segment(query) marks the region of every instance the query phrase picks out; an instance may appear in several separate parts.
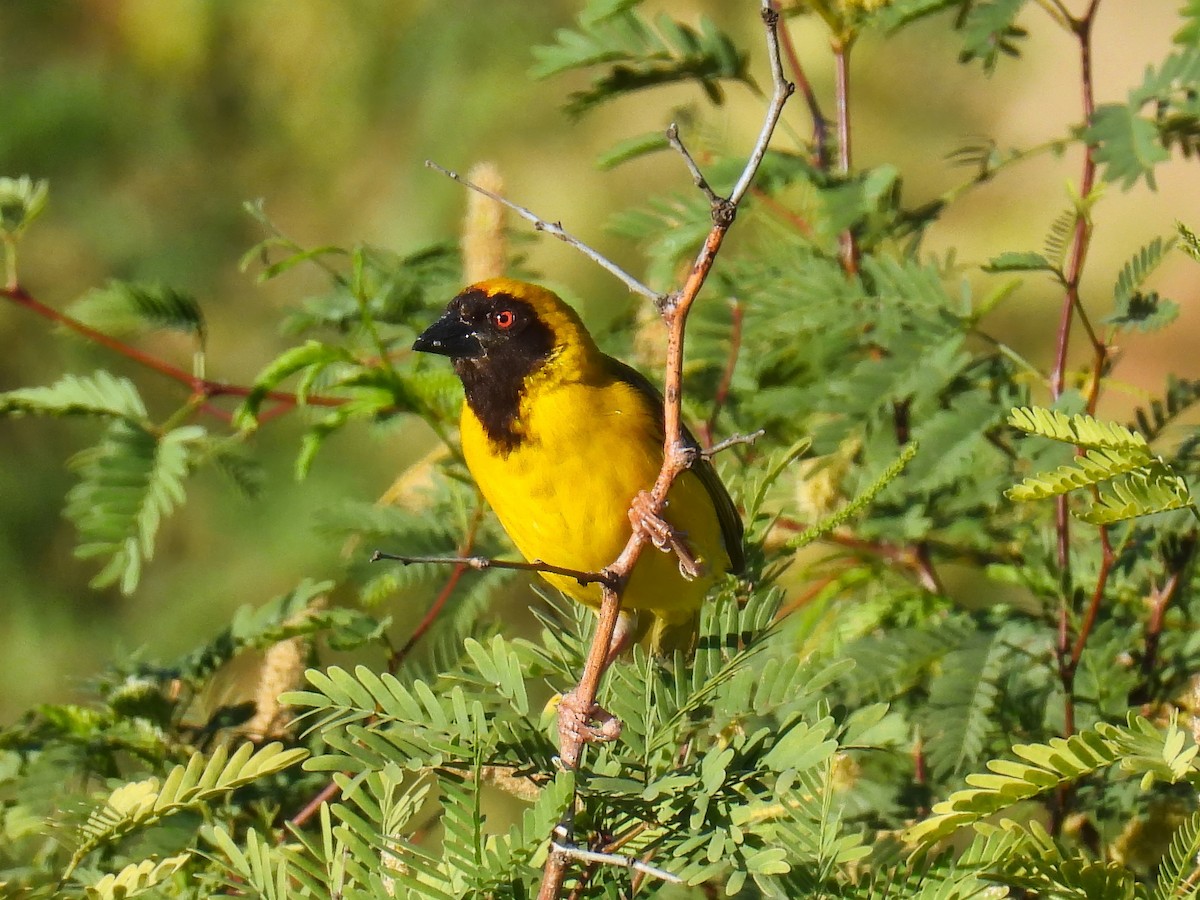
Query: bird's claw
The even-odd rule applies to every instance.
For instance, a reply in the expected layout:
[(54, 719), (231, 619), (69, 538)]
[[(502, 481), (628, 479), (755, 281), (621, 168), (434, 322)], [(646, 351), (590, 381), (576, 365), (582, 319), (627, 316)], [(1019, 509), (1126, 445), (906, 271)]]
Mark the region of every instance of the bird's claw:
[(693, 580), (705, 574), (706, 568), (702, 560), (696, 556), (686, 542), (682, 533), (675, 531), (669, 523), (657, 512), (651, 494), (642, 490), (633, 499), (629, 512), (629, 518), (633, 528), (645, 534), (650, 542), (662, 552), (674, 552), (678, 558), (680, 574), (687, 580)]
[(585, 706), (574, 689), (561, 697), (558, 708), (558, 724), (561, 748), (571, 743), (602, 743), (614, 741), (621, 735), (622, 723), (618, 718), (594, 702)]

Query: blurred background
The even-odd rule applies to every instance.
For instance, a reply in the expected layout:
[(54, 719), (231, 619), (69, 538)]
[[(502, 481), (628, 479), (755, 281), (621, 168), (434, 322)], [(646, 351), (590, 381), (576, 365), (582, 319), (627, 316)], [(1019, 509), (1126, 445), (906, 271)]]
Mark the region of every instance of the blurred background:
[[(573, 121), (560, 108), (585, 78), (531, 79), (531, 46), (549, 43), (579, 12), (576, 0), (449, 5), (425, 0), (257, 0), (251, 4), (194, 0), (46, 0), (0, 4), (0, 175), (49, 179), (50, 203), (21, 246), (21, 282), (33, 296), (59, 309), (112, 278), (163, 282), (199, 297), (209, 319), (208, 377), (244, 384), (290, 340), (276, 329), (282, 313), (322, 287), (319, 273), (302, 268), (262, 285), (237, 260), (264, 235), (241, 204), (260, 197), (276, 225), (303, 246), (373, 244), (403, 253), (458, 234), (464, 190), (422, 166), (427, 157), (460, 171), (485, 158), (500, 165), (509, 194), (640, 272), (638, 251), (605, 233), (608, 216), (655, 193), (689, 187), (679, 159), (663, 153), (603, 172), (596, 157), (622, 139), (691, 119), (700, 143), (736, 151), (749, 147), (761, 120), (762, 103), (740, 86), (730, 87), (726, 105), (713, 110), (694, 86), (628, 97)], [(0, 724), (36, 703), (68, 701), (108, 659), (133, 654), (167, 660), (212, 636), (234, 608), (289, 590), (300, 576), (336, 573), (342, 550), (313, 531), (313, 512), (340, 497), (377, 498), (426, 434), (395, 428), (340, 435), (322, 452), (308, 481), (296, 483), (290, 471), (303, 420), (293, 414), (274, 421), (255, 439), (269, 475), (261, 500), (248, 502), (212, 473), (190, 481), (188, 515), (166, 522), (155, 558), (134, 597), (87, 587), (96, 567), (72, 557), (73, 533), (60, 511), (72, 480), (63, 463), (99, 431), (90, 422), (0, 421)], [(898, 165), (909, 206), (930, 199), (970, 176), (946, 155), (985, 136), (1005, 147), (1028, 146), (1060, 135), (1080, 118), (1075, 45), (1031, 4), (1022, 20), (1032, 33), (1023, 61), (1003, 61), (992, 78), (959, 64), (944, 22), (916, 26), (890, 42), (865, 37), (853, 54), (852, 115), (856, 166)], [(959, 265), (977, 265), (1003, 250), (1035, 250), (1079, 176), (1079, 152), (1024, 163), (963, 197), (928, 236), (928, 251), (957, 247)], [(1157, 170), (1161, 193), (1112, 189), (1100, 208), (1083, 291), (1098, 308), (1108, 301), (1114, 274), (1134, 249), (1182, 221), (1200, 229), (1200, 180), (1194, 160), (1171, 162)], [(184, 399), (183, 389), (55, 329), (22, 309), (0, 303), (0, 390), (48, 383), (63, 373), (107, 368), (134, 378), (160, 416)], [(1181, 325), (1124, 347), (1118, 381), (1100, 415), (1119, 417), (1161, 383), (1167, 370), (1200, 377), (1195, 265), (1176, 253), (1156, 274), (1153, 287), (1183, 304)], [(1121, 99), (1170, 45), (1178, 0), (1105, 3), (1095, 31), (1098, 102)], [(613, 279), (561, 244), (543, 238), (523, 245), (528, 267), (584, 304), (586, 317), (600, 322), (633, 302)], [(993, 328), (1046, 360), (1059, 310), (1059, 293), (1031, 278), (997, 315)], [(760, 84), (768, 85), (754, 0), (647, 3), (694, 24), (707, 14), (749, 48)], [(809, 76), (828, 113), (832, 96), (832, 64), (823, 28), (813, 16), (788, 20)], [(811, 132), (803, 103), (791, 103), (778, 142), (789, 149)], [(165, 336), (141, 342), (149, 352), (188, 368), (191, 347)]]

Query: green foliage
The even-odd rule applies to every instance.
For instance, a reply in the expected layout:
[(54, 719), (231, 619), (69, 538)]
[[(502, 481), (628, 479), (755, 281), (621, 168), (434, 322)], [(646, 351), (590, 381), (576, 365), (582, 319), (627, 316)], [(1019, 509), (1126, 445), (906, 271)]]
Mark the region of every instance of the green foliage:
[[(689, 320), (684, 410), (705, 437), (764, 431), (755, 446), (736, 446), (716, 460), (747, 523), (746, 572), (717, 586), (701, 611), (694, 653), (661, 660), (635, 647), (607, 670), (598, 701), (623, 724), (620, 740), (589, 747), (577, 772), (559, 767), (554, 709), (581, 672), (595, 617), (536, 595), (524, 574), (366, 562), (375, 546), (407, 554), (503, 556), (513, 551), (470, 480), (456, 442), (459, 385), (446, 362), (410, 353), (413, 339), (459, 287), (461, 255), (448, 239), (402, 250), (299, 244), (253, 202), (245, 209), (265, 235), (241, 260), (260, 282), (308, 277), (308, 291), (280, 316), (287, 345), (245, 386), (205, 380), (206, 354), (187, 372), (157, 363), (187, 394), (175, 407), (136, 378), (100, 371), (0, 393), (0, 415), (74, 419), (102, 434), (73, 458), (65, 511), (79, 534), (75, 553), (101, 561), (95, 583), (134, 592), (199, 469), (217, 467), (248, 495), (272, 496), (256, 457), (277, 416), (307, 415), (294, 455), (298, 477), (341, 465), (335, 438), (384, 429), (403, 436), (402, 471), (381, 502), (352, 493), (304, 517), (346, 562), (214, 623), (195, 648), (167, 662), (130, 654), (88, 686), (79, 702), (40, 706), (0, 732), (0, 893), (7, 897), (530, 898), (554, 842), (602, 859), (570, 858), (568, 888), (580, 896), (898, 897), (1175, 897), (1195, 894), (1200, 774), (1192, 713), (1200, 660), (1196, 509), (1188, 483), (1200, 474), (1199, 381), (1172, 375), (1125, 426), (1104, 418), (1119, 356), (1077, 354), (1053, 373), (1030, 361), (1054, 355), (1001, 337), (991, 315), (1032, 272), (1066, 298), (1091, 340), (1154, 341), (1180, 311), (1154, 287), (1172, 243), (1199, 260), (1200, 243), (1187, 227), (1125, 252), (1108, 309), (1066, 261), (1105, 197), (1069, 187), (1069, 208), (978, 266), (924, 247), (925, 231), (985, 180), (1021, 199), (1027, 186), (1006, 167), (1029, 156), (1089, 144), (1108, 181), (1152, 188), (1159, 161), (1198, 150), (1196, 3), (1186, 5), (1174, 48), (1127, 95), (1041, 147), (1004, 150), (985, 137), (956, 156), (975, 168), (968, 185), (913, 204), (898, 163), (842, 172), (786, 129), (777, 135)], [(574, 114), (638, 91), (694, 83), (716, 104), (730, 81), (751, 87), (749, 50), (710, 22), (643, 17), (639, 0), (592, 0), (552, 46), (536, 48), (536, 74), (591, 78), (566, 104)], [(1021, 50), (1028, 31), (1064, 25), (1060, 6), (1023, 0), (819, 2), (784, 8), (784, 25), (812, 24), (847, 49), (867, 29), (889, 34), (918, 21), (947, 33), (986, 72)], [(158, 358), (124, 341), (168, 328), (204, 346), (209, 325), (192, 294), (169, 285), (116, 281), (87, 294), (67, 312), (136, 364)], [(713, 225), (708, 199), (683, 187), (654, 192), (615, 217), (610, 231), (644, 251), (638, 274), (656, 287), (675, 288)], [(617, 310), (598, 341), (656, 377), (656, 324)], [(0, 179), (0, 215), (12, 284), (14, 239), (45, 205), (44, 183)], [(697, 158), (715, 190), (728, 189), (745, 165), (698, 125)], [(603, 160), (611, 166), (666, 146), (661, 133), (623, 140)], [(1066, 495), (1078, 523), (1059, 523), (1053, 502)], [(680, 882), (662, 885), (646, 864)]]
[[(1197, 91), (1200, 86), (1200, 51), (1193, 45), (1167, 57), (1159, 67), (1148, 67), (1142, 84), (1132, 89), (1126, 104), (1104, 104), (1098, 107), (1083, 136), (1095, 149), (1096, 161), (1104, 164), (1104, 178), (1128, 188), (1142, 178), (1153, 188), (1155, 167), (1170, 157), (1170, 149), (1177, 148), (1187, 156), (1200, 150), (1200, 103), (1197, 99)], [(1152, 117), (1142, 114), (1146, 107), (1152, 107)]]
[(44, 210), (48, 197), (49, 186), (45, 180), (35, 181), (27, 175), (18, 178), (0, 177), (0, 229), (7, 238), (14, 238), (20, 235), (28, 226)]
[(202, 310), (194, 297), (166, 285), (112, 282), (103, 288), (91, 291), (73, 305), (69, 311), (72, 316), (85, 324), (109, 334), (120, 336), (136, 335), (159, 329), (173, 330), (194, 336), (202, 349), (206, 340), (206, 325)]
[(986, 72), (991, 72), (995, 67), (1001, 55), (1015, 57), (1019, 55), (1018, 42), (1027, 36), (1027, 30), (1016, 24), (1016, 20), (1028, 0), (983, 0), (983, 2), (969, 2), (961, 5), (960, 20), (964, 45), (960, 55), (960, 61), (965, 62), (980, 60)]
[(544, 78), (577, 69), (608, 67), (586, 90), (573, 92), (565, 109), (576, 116), (599, 104), (634, 91), (684, 81), (695, 81), (712, 103), (722, 103), (724, 96), (720, 82), (729, 80), (750, 83), (746, 57), (731, 38), (704, 17), (698, 30), (663, 14), (650, 23), (636, 11), (642, 0), (606, 0), (589, 5), (579, 18), (576, 30), (561, 29), (555, 33), (557, 44), (535, 47), (534, 77)]
[(153, 824), (165, 817), (206, 805), (238, 788), (280, 771), (304, 758), (308, 754), (301, 749), (285, 750), (277, 743), (268, 744), (257, 750), (249, 743), (244, 743), (231, 755), (221, 747), (210, 757), (195, 753), (185, 765), (175, 766), (161, 783), (155, 778), (124, 784), (107, 796), (101, 805), (92, 810), (74, 835), (75, 846), (65, 872), (67, 878), (86, 857), (103, 844), (114, 842), (133, 831)]
[(67, 496), (66, 514), (75, 525), (81, 538), (75, 554), (81, 558), (102, 558), (108, 561), (91, 583), (95, 588), (119, 583), (123, 592), (131, 593), (137, 586), (144, 563), (152, 557), (161, 520), (184, 500), (183, 480), (187, 476), (195, 446), (205, 438), (206, 430), (199, 426), (183, 426), (160, 436), (123, 420), (111, 423), (98, 445), (78, 453), (68, 464), (80, 479)]
[(1011, 425), (1025, 432), (1076, 446), (1083, 452), (1072, 464), (1059, 466), (1056, 470), (1028, 476), (1006, 492), (1006, 496), (1017, 501), (1039, 500), (1087, 487), (1096, 490), (1091, 504), (1073, 512), (1081, 519), (1092, 524), (1105, 525), (1131, 518), (1188, 507), (1199, 517), (1185, 479), (1163, 460), (1152, 455), (1144, 437), (1118, 424), (1101, 422), (1088, 415), (1077, 414), (1071, 419), (1059, 411), (1035, 407), (1013, 409), (1009, 421)]
[(1143, 292), (1140, 287), (1162, 260), (1166, 247), (1161, 239), (1156, 238), (1153, 242), (1141, 249), (1137, 255), (1124, 265), (1114, 288), (1114, 311), (1103, 320), (1123, 330), (1153, 331), (1166, 326), (1178, 316), (1179, 310), (1178, 304), (1161, 297), (1155, 291)]

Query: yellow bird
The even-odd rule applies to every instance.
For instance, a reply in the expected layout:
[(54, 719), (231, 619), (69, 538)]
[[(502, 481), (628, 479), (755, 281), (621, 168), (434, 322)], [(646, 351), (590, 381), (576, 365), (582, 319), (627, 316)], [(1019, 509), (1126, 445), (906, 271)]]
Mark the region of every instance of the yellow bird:
[[(598, 572), (614, 561), (632, 534), (630, 507), (636, 495), (651, 488), (662, 466), (664, 437), (663, 400), (651, 383), (634, 369), (600, 351), (575, 311), (548, 289), (516, 280), (498, 277), (469, 286), (451, 301), (443, 315), (418, 337), (413, 349), (450, 357), (466, 391), (460, 432), (465, 460), (479, 488), (523, 557), (584, 572)], [(663, 518), (700, 563), (688, 577), (674, 554), (643, 551), (622, 596), (622, 615), (610, 653), (615, 654), (633, 638), (649, 634), (655, 650), (686, 649), (693, 637), (702, 600), (720, 573), (742, 570), (742, 525), (735, 507), (710, 462), (698, 456), (693, 466), (678, 477), (668, 496)], [(570, 597), (595, 609), (601, 605), (601, 587), (595, 583), (583, 586), (571, 577), (544, 573), (542, 577)]]

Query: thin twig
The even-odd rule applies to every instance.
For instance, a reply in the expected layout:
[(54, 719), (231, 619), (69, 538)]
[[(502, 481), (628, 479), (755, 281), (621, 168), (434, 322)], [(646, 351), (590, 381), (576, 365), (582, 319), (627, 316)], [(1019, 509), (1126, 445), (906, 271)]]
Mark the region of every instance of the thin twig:
[(1150, 601), (1150, 615), (1146, 624), (1145, 645), (1140, 668), (1144, 689), (1149, 700), (1149, 687), (1157, 661), (1164, 617), (1167, 609), (1177, 596), (1183, 581), (1183, 574), (1189, 566), (1197, 548), (1197, 533), (1191, 530), (1181, 542), (1178, 552), (1167, 554), (1169, 576), (1163, 585), (1152, 590)]
[(306, 823), (320, 808), (324, 803), (333, 799), (341, 791), (336, 782), (331, 780), (316, 796), (289, 820), (290, 824), (297, 828), (303, 827)]
[(551, 850), (568, 858), (605, 865), (612, 865), (630, 869), (670, 883), (683, 884), (683, 879), (663, 869), (650, 865), (635, 858), (618, 854), (600, 852), (552, 842)]
[[(664, 446), (662, 467), (648, 498), (654, 510), (660, 514), (675, 478), (689, 466), (693, 455), (683, 440), (681, 412), (684, 337), (687, 315), (707, 277), (736, 213), (737, 205), (749, 190), (793, 86), (784, 78), (777, 31), (779, 16), (771, 7), (769, 0), (763, 0), (762, 12), (771, 67), (774, 92), (757, 139), (745, 167), (728, 200), (712, 204), (713, 227), (697, 255), (682, 290), (657, 303), (669, 329), (664, 394)], [(596, 696), (607, 662), (620, 611), (621, 595), (629, 576), (648, 539), (645, 529), (635, 528), (623, 551), (606, 571), (615, 579), (613, 584), (603, 584), (600, 616), (580, 682), (572, 693), (577, 704), (586, 710), (595, 707)], [(570, 856), (554, 848), (547, 857), (538, 900), (559, 898)], [(577, 769), (584, 744), (582, 736), (559, 729), (563, 737), (559, 758), (566, 769)], [(565, 822), (556, 831), (570, 841), (571, 822)]]
[(665, 300), (662, 296), (596, 250), (566, 231), (559, 222), (551, 222), (542, 218), (531, 210), (481, 186), (431, 160), (426, 160), (425, 165), (470, 189), (503, 205), (531, 223), (535, 230), (549, 235), (573, 247), (619, 279), (633, 292), (644, 296), (658, 304)]
[(764, 428), (751, 433), (734, 435), (719, 442), (700, 452), (700, 456), (705, 459), (711, 459), (720, 453), (735, 446), (744, 445), (752, 445), (760, 438), (766, 434)]
[(475, 556), (412, 556), (392, 554), (377, 550), (372, 555), (369, 561), (374, 562), (386, 560), (399, 562), (403, 565), (424, 564), (433, 564), (461, 566), (481, 571), (489, 569), (503, 569), (527, 571), (564, 576), (576, 580), (580, 585), (597, 584), (611, 588), (615, 583), (613, 576), (605, 572), (587, 572), (546, 563), (540, 560), (526, 561), (501, 560)]
[(730, 347), (725, 366), (716, 390), (711, 411), (701, 430), (704, 446), (711, 448), (717, 418), (727, 402), (740, 353), (744, 316), (744, 308), (740, 301), (735, 298), (731, 301), (731, 316)]
[(677, 125), (673, 123), (666, 129), (666, 135), (669, 145), (681, 155), (692, 177), (694, 185), (703, 192), (712, 205), (721, 202), (721, 198), (714, 192), (693, 158), (680, 139)]

